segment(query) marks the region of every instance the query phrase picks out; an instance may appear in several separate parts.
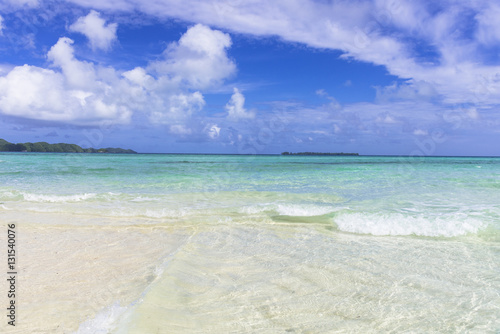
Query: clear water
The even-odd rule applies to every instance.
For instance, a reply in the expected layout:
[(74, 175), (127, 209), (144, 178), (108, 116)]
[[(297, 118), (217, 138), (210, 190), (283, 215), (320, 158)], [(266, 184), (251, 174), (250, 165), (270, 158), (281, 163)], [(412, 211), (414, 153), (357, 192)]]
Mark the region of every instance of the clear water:
[(164, 242), (152, 243), (149, 247), (166, 252), (151, 270), (151, 277), (127, 304), (118, 298), (79, 322), (73, 330), (82, 333), (236, 333), (439, 332), (498, 333), (500, 325), (500, 158), (442, 158), (270, 156), (183, 155), (18, 154), (0, 154), (0, 219), (24, 223), (29, 228), (40, 230), (47, 228), (126, 231), (133, 228), (151, 236), (159, 229), (168, 229), (169, 235), (178, 235), (176, 246), (168, 248)]

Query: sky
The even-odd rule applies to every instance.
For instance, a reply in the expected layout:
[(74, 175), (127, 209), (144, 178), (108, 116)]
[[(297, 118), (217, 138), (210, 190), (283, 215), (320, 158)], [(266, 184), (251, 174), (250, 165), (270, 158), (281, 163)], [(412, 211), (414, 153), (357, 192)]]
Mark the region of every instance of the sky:
[(115, 147), (130, 148), (142, 153), (194, 153), (271, 154), (284, 152), (354, 152), (367, 155), (396, 155), (417, 157), (435, 155), (500, 156), (500, 2), (491, 0), (445, 0), (441, 1), (413, 0), (12, 0), (0, 0), (0, 137), (11, 142), (65, 142), (87, 147)]

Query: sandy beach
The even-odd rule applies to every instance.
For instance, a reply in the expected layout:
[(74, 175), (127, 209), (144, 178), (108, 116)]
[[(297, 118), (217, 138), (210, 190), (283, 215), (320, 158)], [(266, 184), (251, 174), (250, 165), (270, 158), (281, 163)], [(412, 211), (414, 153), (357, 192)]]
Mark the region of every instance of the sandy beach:
[[(27, 222), (23, 223), (22, 219), (5, 218), (0, 216), (3, 230), (7, 223), (15, 223), (18, 237), (17, 314), (15, 327), (9, 326), (2, 322), (2, 333), (71, 333), (77, 331), (80, 325), (87, 331), (100, 322), (99, 326), (119, 315), (121, 309), (140, 299), (141, 294), (156, 277), (157, 270), (170, 254), (185, 241), (185, 237), (166, 228), (157, 227), (153, 228), (128, 226), (122, 227), (112, 227), (50, 225), (36, 226)], [(6, 233), (1, 233), (0, 243), (6, 245)], [(7, 290), (7, 282), (2, 279), (2, 292)], [(6, 296), (2, 294), (3, 306), (8, 304)], [(40, 220), (52, 218), (40, 214)], [(73, 216), (68, 216), (74, 223), (77, 218)]]

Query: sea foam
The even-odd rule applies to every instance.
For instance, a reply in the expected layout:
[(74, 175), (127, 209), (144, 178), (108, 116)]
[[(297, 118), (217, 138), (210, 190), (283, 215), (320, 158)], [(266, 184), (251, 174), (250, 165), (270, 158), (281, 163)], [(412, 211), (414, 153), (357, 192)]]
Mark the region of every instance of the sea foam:
[(363, 213), (344, 213), (337, 216), (335, 220), (339, 230), (353, 233), (362, 234), (402, 236), (407, 235), (411, 235), (433, 237), (454, 237), (478, 232), (486, 227), (486, 223), (463, 214), (449, 214), (431, 217), (427, 217), (420, 215), (409, 216), (398, 213), (379, 214)]
[(274, 204), (268, 203), (261, 205), (255, 205), (247, 206), (240, 208), (239, 212), (246, 214), (256, 214), (268, 211), (274, 212), (280, 215), (289, 216), (305, 217), (314, 216), (319, 216), (331, 213), (340, 209), (329, 205), (303, 204), (296, 204), (290, 203), (284, 204)]
[(278, 204), (275, 209), (280, 215), (295, 216), (305, 217), (308, 216), (318, 216), (327, 214), (333, 212), (334, 210), (331, 206), (309, 205), (302, 205), (282, 204)]
[(93, 198), (97, 195), (96, 194), (90, 193), (79, 194), (71, 195), (50, 195), (40, 194), (22, 193), (23, 197), (26, 201), (33, 202), (47, 202), (56, 203), (73, 202), (77, 202)]

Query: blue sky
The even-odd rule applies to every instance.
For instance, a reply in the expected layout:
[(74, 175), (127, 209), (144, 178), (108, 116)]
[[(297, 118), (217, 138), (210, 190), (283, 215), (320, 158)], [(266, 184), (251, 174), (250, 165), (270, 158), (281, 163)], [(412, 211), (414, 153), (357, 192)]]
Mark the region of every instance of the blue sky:
[(357, 152), (361, 154), (426, 155), (499, 155), (500, 129), (500, 3), (493, 1), (399, 1), (389, 0), (355, 1), (167, 0), (1, 0), (0, 5), (0, 137), (13, 142), (38, 141), (75, 143), (85, 147), (119, 146), (142, 152), (267, 154), (285, 151)]

